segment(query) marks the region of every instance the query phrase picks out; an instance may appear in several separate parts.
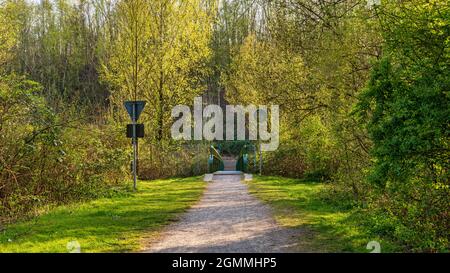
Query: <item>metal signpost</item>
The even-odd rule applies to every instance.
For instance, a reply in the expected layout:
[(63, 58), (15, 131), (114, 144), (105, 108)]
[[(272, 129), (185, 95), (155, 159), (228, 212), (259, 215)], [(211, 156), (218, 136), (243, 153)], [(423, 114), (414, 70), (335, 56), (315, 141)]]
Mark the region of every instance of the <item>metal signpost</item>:
[(137, 124), (137, 121), (145, 106), (146, 102), (144, 101), (125, 101), (124, 105), (133, 123), (127, 125), (127, 137), (132, 138), (133, 154), (132, 173), (133, 171), (133, 186), (136, 191), (137, 188), (137, 175), (138, 153), (138, 138), (142, 138), (144, 135), (144, 128), (143, 124)]

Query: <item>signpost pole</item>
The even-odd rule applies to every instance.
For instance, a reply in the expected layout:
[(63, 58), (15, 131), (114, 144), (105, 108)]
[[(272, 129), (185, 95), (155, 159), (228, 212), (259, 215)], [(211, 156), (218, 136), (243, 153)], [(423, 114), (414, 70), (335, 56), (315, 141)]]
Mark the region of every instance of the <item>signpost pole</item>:
[(132, 120), (133, 128), (133, 136), (132, 140), (133, 146), (133, 186), (134, 190), (137, 190), (137, 163), (137, 143), (136, 124), (136, 112), (137, 112), (136, 108), (136, 104), (133, 104), (133, 116)]
[(136, 180), (139, 176), (139, 139), (140, 138), (136, 137)]
[[(138, 173), (137, 175), (138, 163), (138, 138), (143, 137), (144, 133), (144, 126), (143, 124), (137, 124), (137, 121), (145, 106), (146, 102), (144, 101), (125, 101), (124, 105), (127, 111), (131, 118), (132, 123), (127, 125), (127, 137), (132, 138), (133, 154), (132, 164), (133, 180), (133, 186), (134, 190), (137, 190), (137, 179)], [(138, 125), (139, 125), (139, 132), (138, 129)]]
[(259, 174), (262, 175), (262, 154), (261, 143), (259, 143)]

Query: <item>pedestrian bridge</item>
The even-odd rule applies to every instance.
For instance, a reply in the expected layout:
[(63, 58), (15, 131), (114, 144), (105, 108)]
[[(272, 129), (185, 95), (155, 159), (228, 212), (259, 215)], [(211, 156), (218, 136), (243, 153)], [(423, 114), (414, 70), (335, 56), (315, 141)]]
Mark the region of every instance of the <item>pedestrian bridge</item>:
[(237, 157), (229, 156), (221, 156), (220, 149), (216, 149), (212, 144), (209, 149), (208, 166), (208, 172), (205, 176), (205, 181), (213, 181), (214, 176), (233, 175), (240, 175), (242, 179), (247, 180), (251, 179), (251, 177), (248, 159), (249, 158), (248, 149), (247, 145), (244, 145)]

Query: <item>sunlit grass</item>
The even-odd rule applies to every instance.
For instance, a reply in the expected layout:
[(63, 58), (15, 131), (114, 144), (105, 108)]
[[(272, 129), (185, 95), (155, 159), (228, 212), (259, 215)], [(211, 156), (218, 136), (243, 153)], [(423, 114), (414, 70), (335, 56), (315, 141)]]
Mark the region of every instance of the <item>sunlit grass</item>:
[(287, 178), (262, 176), (255, 176), (253, 181), (249, 182), (250, 191), (263, 201), (267, 203), (273, 207), (276, 220), (283, 226), (291, 228), (302, 228), (307, 231), (304, 236), (300, 236), (299, 241), (300, 251), (305, 250), (323, 252), (371, 252), (365, 248), (368, 242), (374, 240), (380, 242), (382, 252), (387, 252), (396, 251), (397, 247), (390, 242), (385, 240), (374, 234), (370, 234), (367, 228), (368, 223), (363, 211), (355, 209), (347, 209), (339, 208), (327, 203), (320, 198), (321, 193), (327, 186), (326, 184)]
[(0, 232), (0, 252), (67, 252), (67, 242), (76, 241), (80, 244), (82, 252), (113, 252), (136, 251), (141, 249), (145, 238), (154, 236), (180, 213), (187, 209), (201, 197), (205, 184), (199, 176), (194, 178), (173, 179), (139, 182), (139, 188), (138, 192), (117, 197), (101, 199), (85, 203), (60, 207), (32, 220), (10, 225)]

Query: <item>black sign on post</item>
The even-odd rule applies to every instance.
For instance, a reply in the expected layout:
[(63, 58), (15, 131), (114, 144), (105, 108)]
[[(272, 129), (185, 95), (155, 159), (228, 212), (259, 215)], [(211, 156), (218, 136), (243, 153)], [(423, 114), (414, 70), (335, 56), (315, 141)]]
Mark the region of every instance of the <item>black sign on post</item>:
[[(143, 124), (138, 124), (136, 123), (145, 106), (146, 102), (144, 101), (125, 101), (124, 105), (132, 121), (132, 124), (127, 125), (127, 137), (128, 135), (132, 138), (133, 154), (133, 164), (132, 164), (134, 188), (136, 191), (137, 187), (137, 171), (138, 149), (138, 137), (143, 137), (144, 132), (144, 128)], [(128, 130), (132, 131), (129, 134)]]
[(127, 138), (133, 138), (133, 126), (136, 126), (136, 137), (139, 138), (143, 138), (144, 136), (144, 124), (127, 124), (127, 128), (126, 133)]

